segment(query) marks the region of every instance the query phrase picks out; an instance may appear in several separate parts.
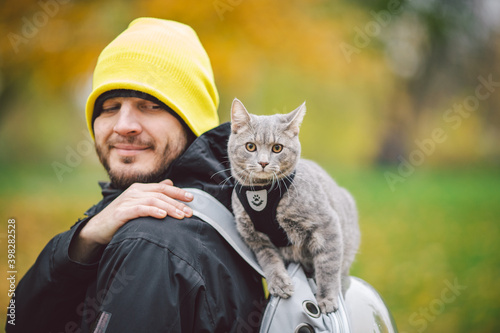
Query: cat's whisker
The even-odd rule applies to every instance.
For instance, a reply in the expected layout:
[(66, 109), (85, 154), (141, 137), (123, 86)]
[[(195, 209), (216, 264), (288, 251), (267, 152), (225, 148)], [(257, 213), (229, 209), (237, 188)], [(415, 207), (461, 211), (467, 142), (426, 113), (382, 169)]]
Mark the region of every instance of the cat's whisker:
[(223, 188), (225, 184), (227, 184), (231, 178), (234, 178), (235, 182), (235, 187), (238, 183), (239, 184), (238, 178), (235, 177), (237, 176), (241, 176), (239, 175), (245, 173), (245, 170), (233, 170), (231, 173), (231, 175), (225, 179), (220, 183), (218, 184), (220, 185), (222, 184)]
[[(273, 182), (274, 184), (276, 178), (276, 181), (278, 188), (280, 192), (280, 197), (282, 197), (281, 183), (279, 178), (276, 172), (273, 172)], [(287, 185), (285, 184), (284, 184), (285, 186)]]
[(244, 189), (242, 188), (246, 185), (243, 185), (248, 181), (246, 181), (248, 177), (248, 175), (243, 181), (243, 183), (240, 183), (240, 191), (238, 192), (242, 193), (240, 192)]
[(243, 179), (243, 183), (240, 189), (240, 193), (243, 188), (244, 184), (248, 184), (248, 179), (250, 179), (250, 184), (251, 182), (251, 172), (252, 171), (248, 172), (245, 174), (245, 178)]
[(271, 180), (271, 186), (269, 190), (268, 190), (269, 192), (273, 190), (275, 185), (275, 176), (274, 172), (273, 172)]
[(238, 182), (243, 184), (247, 181), (245, 180), (249, 177), (247, 175), (248, 171), (244, 169), (240, 169), (240, 170), (233, 169), (232, 173), (234, 177), (235, 176), (238, 176), (234, 178), (238, 180)]
[(219, 183), (220, 186), (221, 184), (222, 188), (223, 189), (225, 185), (229, 182), (231, 178), (234, 178), (235, 180), (237, 179), (233, 176), (229, 176)]
[(223, 189), (226, 184), (232, 179), (230, 178), (234, 178), (235, 180), (237, 179), (233, 176), (231, 175), (227, 177), (222, 180), (219, 184), (222, 188)]
[(218, 174), (229, 171), (231, 171), (231, 168), (227, 168), (225, 169), (224, 169), (215, 173), (210, 177), (211, 179)]
[(247, 171), (243, 169), (239, 170), (234, 170), (233, 168), (233, 174), (234, 172), (237, 176), (238, 174), (238, 178), (234, 177), (235, 179), (235, 190), (238, 190), (238, 186), (240, 187), (239, 190), (240, 194), (248, 177)]
[[(235, 184), (237, 184), (239, 183), (237, 178), (233, 175), (235, 174), (238, 175), (245, 172), (244, 170), (238, 170), (240, 171), (234, 170), (233, 171), (230, 176), (226, 178), (219, 183), (219, 185), (222, 185), (222, 189), (233, 177), (235, 180)], [(232, 170), (230, 169), (225, 169), (228, 170)], [(220, 170), (219, 173), (221, 172)]]
[(223, 179), (219, 184), (220, 185), (227, 182), (229, 179), (234, 178), (236, 178), (232, 175), (229, 175), (229, 176)]
[[(293, 187), (297, 188), (297, 187), (294, 182), (292, 177), (289, 175), (283, 173), (283, 172), (279, 172), (284, 176), (283, 178), (287, 180), (290, 184), (290, 186), (289, 188), (285, 181), (283, 183), (287, 190), (288, 191)], [(293, 191), (295, 197), (298, 197), (298, 191)], [(300, 179), (296, 174), (295, 177), (295, 178)]]
[[(289, 177), (290, 176), (285, 176), (284, 178), (289, 181), (289, 183), (291, 184), (290, 188), (292, 186), (294, 186), (293, 181), (294, 180)], [(286, 189), (286, 193), (290, 193), (290, 189), (289, 186), (288, 186), (286, 181), (283, 181), (283, 185), (284, 185)], [(296, 190), (294, 195), (293, 193), (293, 195), (297, 196), (297, 192)]]
[(254, 171), (251, 171), (250, 174), (250, 185), (253, 191), (254, 189), (255, 191), (255, 186), (254, 188), (252, 173), (253, 175)]

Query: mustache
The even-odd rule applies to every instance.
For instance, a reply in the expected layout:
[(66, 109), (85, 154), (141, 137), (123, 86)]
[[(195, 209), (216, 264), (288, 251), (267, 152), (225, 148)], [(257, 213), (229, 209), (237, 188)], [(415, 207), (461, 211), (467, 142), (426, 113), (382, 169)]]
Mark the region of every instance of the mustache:
[(129, 137), (118, 136), (120, 137), (110, 138), (106, 143), (109, 148), (118, 144), (130, 144), (140, 146), (146, 146), (151, 148), (154, 149), (155, 147), (154, 141), (151, 139), (142, 139), (136, 136), (127, 136)]

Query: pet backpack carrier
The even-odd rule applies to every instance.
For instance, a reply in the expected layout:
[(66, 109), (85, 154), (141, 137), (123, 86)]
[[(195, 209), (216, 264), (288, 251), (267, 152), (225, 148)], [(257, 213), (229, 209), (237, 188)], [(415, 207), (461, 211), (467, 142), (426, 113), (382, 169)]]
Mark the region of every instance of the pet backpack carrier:
[[(382, 299), (375, 289), (363, 280), (355, 277), (347, 277), (342, 282), (342, 292), (339, 296), (339, 309), (331, 313), (325, 314), (321, 313), (315, 298), (316, 285), (313, 279), (308, 278), (299, 264), (291, 263), (286, 267), (294, 284), (294, 294), (287, 299), (271, 296), (262, 317), (260, 331), (262, 333), (306, 333), (319, 332), (350, 333), (365, 333), (369, 332), (382, 333), (397, 333), (397, 328), (390, 312)], [(195, 216), (210, 224), (235, 250), (254, 270), (264, 277), (262, 270), (255, 258), (254, 254), (243, 241), (238, 234), (234, 217), (229, 210), (209, 194), (198, 189), (186, 188), (186, 190), (194, 194), (194, 200), (188, 204), (193, 210)]]

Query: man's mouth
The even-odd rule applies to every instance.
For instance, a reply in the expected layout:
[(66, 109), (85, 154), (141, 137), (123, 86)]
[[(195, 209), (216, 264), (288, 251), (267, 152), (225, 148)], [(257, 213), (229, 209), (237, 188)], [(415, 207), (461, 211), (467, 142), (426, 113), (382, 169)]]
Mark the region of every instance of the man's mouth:
[(149, 146), (144, 146), (128, 144), (115, 144), (110, 147), (110, 148), (115, 150), (119, 155), (124, 156), (134, 156), (147, 150), (152, 148)]

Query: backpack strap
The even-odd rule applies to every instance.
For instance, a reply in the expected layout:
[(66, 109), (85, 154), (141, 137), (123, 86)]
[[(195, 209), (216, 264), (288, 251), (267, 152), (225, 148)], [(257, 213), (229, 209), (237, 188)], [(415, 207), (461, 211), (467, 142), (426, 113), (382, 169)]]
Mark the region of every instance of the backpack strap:
[[(351, 332), (347, 311), (342, 294), (339, 295), (339, 310), (328, 314), (309, 316), (304, 315), (304, 301), (315, 301), (314, 293), (316, 289), (314, 281), (307, 278), (299, 264), (291, 263), (288, 267), (289, 274), (293, 277), (296, 291), (288, 300), (280, 297), (271, 297), (264, 313), (259, 333), (293, 331), (297, 332), (299, 328), (305, 325), (319, 332)], [(211, 195), (201, 190), (193, 188), (183, 188), (194, 195), (194, 200), (186, 204), (193, 209), (193, 215), (198, 217), (212, 226), (256, 272), (265, 278), (264, 274), (253, 253), (240, 237), (236, 227), (236, 222), (231, 212), (221, 203)]]
[(185, 204), (193, 209), (193, 215), (196, 216), (209, 224), (217, 231), (253, 269), (264, 278), (264, 274), (254, 255), (253, 251), (247, 246), (241, 238), (236, 228), (236, 222), (234, 217), (230, 211), (225, 206), (212, 196), (206, 192), (199, 189), (191, 188), (183, 188), (194, 195), (193, 201)]

